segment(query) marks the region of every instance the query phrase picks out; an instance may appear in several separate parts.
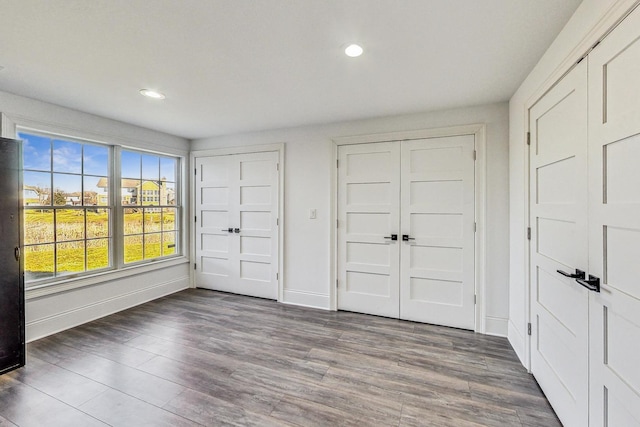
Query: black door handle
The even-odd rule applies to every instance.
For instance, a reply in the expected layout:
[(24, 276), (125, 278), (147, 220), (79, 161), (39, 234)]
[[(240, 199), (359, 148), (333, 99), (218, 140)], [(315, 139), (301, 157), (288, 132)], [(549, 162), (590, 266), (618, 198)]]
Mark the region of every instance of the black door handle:
[(385, 236), (384, 239), (388, 239), (392, 241), (397, 241), (398, 239), (398, 235), (396, 234), (391, 234), (391, 236)]
[(575, 280), (577, 282), (584, 287), (592, 291), (600, 293), (600, 280), (597, 276), (589, 275), (589, 279), (587, 280), (579, 278)]
[(561, 270), (557, 270), (558, 273), (564, 276), (569, 278), (580, 279), (585, 279), (585, 272), (581, 270), (577, 269), (576, 268), (575, 273), (571, 274)]
[(232, 230), (236, 233), (240, 233), (240, 228), (235, 228)]
[(405, 241), (411, 241), (416, 239), (414, 238), (410, 238), (409, 235), (405, 235), (407, 234), (403, 235), (402, 236), (402, 240)]
[(230, 233), (234, 232), (233, 231), (233, 228), (226, 228), (228, 229), (223, 229), (220, 231), (226, 231)]
[(21, 256), (21, 252), (20, 247), (15, 247), (14, 254), (16, 261), (20, 261)]

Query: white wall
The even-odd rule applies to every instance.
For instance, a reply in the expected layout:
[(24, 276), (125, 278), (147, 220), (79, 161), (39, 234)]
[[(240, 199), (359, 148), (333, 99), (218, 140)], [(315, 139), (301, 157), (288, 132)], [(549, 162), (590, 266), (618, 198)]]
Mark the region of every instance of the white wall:
[(528, 242), (525, 237), (528, 224), (527, 154), (525, 139), (527, 128), (527, 109), (566, 71), (608, 30), (614, 22), (625, 14), (636, 0), (584, 0), (556, 39), (510, 100), (509, 109), (509, 170), (510, 214), (510, 250), (509, 323), (508, 338), (523, 364), (529, 367), (529, 355), (526, 328), (529, 321), (529, 308), (527, 275), (528, 257)]
[[(189, 287), (188, 252), (185, 257), (167, 262), (157, 262), (151, 267), (135, 267), (125, 271), (107, 273), (92, 279), (85, 278), (73, 283), (67, 283), (68, 291), (46, 294), (53, 288), (26, 291), (26, 338), (30, 341), (142, 303)], [(15, 124), (56, 131), (65, 134), (144, 149), (156, 150), (182, 156), (188, 161), (189, 142), (184, 139), (88, 114), (0, 91), (0, 104), (2, 137), (15, 137)], [(189, 242), (184, 242), (187, 251)], [(72, 288), (80, 283), (84, 286)]]
[[(479, 123), (487, 124), (487, 217), (486, 322), (489, 333), (506, 335), (508, 311), (508, 243), (508, 175), (508, 108), (506, 102), (460, 109), (372, 119), (215, 137), (192, 141), (191, 150), (202, 150), (235, 146), (285, 143), (285, 201), (284, 260), (285, 302), (308, 305), (326, 309), (330, 307), (331, 238), (334, 223), (330, 224), (331, 176), (334, 166), (332, 159), (333, 143), (330, 139), (336, 137), (434, 128)], [(317, 220), (308, 219), (308, 211), (312, 208), (317, 209)]]

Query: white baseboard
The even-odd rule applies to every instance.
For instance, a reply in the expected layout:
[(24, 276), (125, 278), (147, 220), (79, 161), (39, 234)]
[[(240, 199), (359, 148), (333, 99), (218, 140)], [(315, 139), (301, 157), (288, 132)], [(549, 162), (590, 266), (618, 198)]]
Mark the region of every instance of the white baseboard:
[(303, 291), (289, 290), (285, 289), (282, 303), (302, 306), (326, 310), (330, 310), (330, 304), (329, 295), (315, 293)]
[(503, 337), (507, 337), (508, 327), (508, 319), (503, 318), (489, 317), (488, 315), (485, 319), (485, 334), (490, 335)]
[(529, 369), (528, 363), (528, 359), (525, 354), (526, 348), (525, 338), (516, 327), (514, 323), (509, 319), (508, 328), (508, 334), (507, 336), (510, 343), (520, 361), (525, 368)]
[(154, 285), (128, 293), (119, 295), (94, 303), (86, 305), (31, 322), (26, 324), (26, 341), (30, 342), (74, 327), (106, 316), (144, 303), (180, 291), (189, 287), (189, 276)]

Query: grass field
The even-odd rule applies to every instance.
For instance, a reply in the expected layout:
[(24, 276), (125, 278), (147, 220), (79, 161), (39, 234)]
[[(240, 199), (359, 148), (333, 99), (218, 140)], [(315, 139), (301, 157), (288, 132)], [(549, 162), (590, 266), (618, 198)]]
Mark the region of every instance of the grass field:
[[(68, 274), (106, 268), (113, 264), (113, 260), (109, 260), (111, 239), (109, 233), (109, 209), (59, 209), (55, 214), (55, 228), (53, 209), (25, 209), (25, 273), (28, 278)], [(124, 222), (124, 262), (129, 263), (175, 254), (176, 233), (175, 228), (175, 209), (168, 209), (162, 212), (149, 209), (143, 211), (139, 209), (125, 209)]]

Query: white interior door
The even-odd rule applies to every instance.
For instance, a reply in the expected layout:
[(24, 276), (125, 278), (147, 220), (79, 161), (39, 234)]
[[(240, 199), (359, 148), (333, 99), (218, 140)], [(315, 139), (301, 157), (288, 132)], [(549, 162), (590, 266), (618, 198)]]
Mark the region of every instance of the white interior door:
[(588, 357), (589, 291), (567, 276), (579, 270), (586, 271), (588, 263), (587, 214), (587, 97), (586, 85), (587, 73), (586, 60), (578, 65), (530, 109), (531, 146), (530, 151), (531, 298), (532, 343), (531, 350), (531, 370), (560, 419), (567, 426), (588, 426)]
[(475, 176), (474, 157), (475, 141), (473, 135), (403, 141), (401, 152), (401, 256), (400, 280), (401, 292), (400, 317), (404, 319), (471, 329), (475, 327), (475, 229), (475, 191), (474, 182)]
[(399, 288), (398, 279), (399, 257), (399, 241), (390, 239), (392, 235), (399, 236), (399, 200), (400, 178), (399, 145), (394, 142), (380, 143), (340, 146), (338, 152), (338, 298), (338, 309), (398, 318), (399, 314)]
[(589, 223), (589, 273), (601, 279), (601, 293), (591, 293), (591, 426), (640, 426), (640, 136), (640, 9), (635, 10), (591, 52), (589, 59), (589, 121), (590, 214)]
[(261, 152), (255, 153), (196, 158), (196, 194), (195, 198), (196, 228), (196, 286), (211, 289), (265, 298), (278, 299), (278, 209), (279, 203), (278, 152)]

